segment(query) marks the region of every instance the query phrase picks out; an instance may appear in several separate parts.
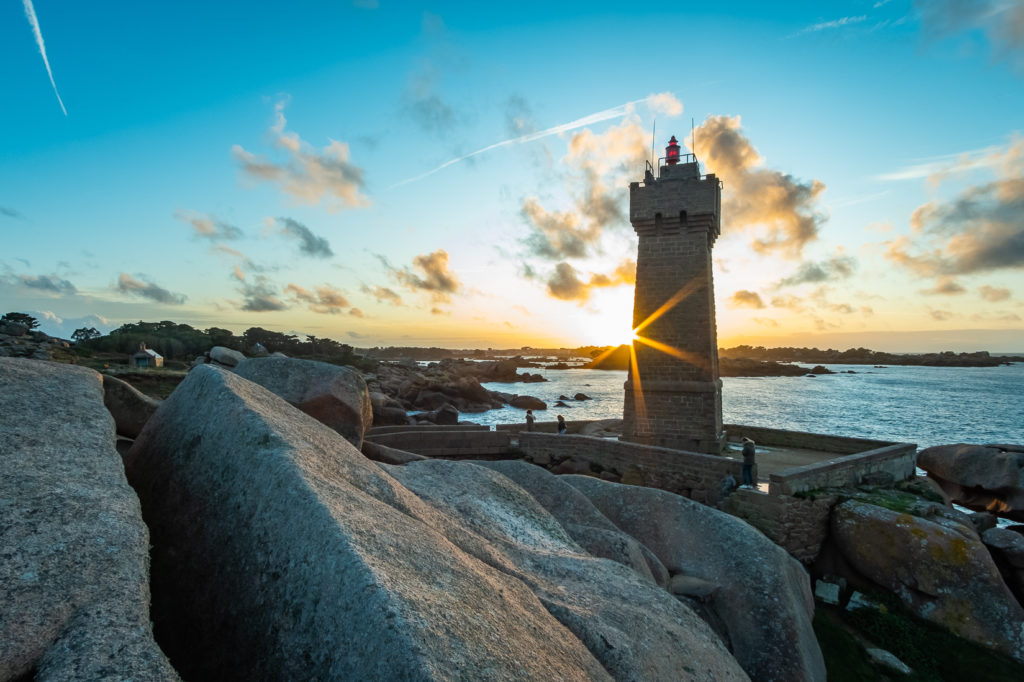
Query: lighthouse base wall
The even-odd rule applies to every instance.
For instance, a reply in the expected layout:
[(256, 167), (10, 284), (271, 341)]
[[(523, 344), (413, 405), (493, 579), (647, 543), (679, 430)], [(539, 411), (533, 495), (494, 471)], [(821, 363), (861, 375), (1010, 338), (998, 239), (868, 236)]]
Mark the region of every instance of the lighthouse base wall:
[(721, 417), (721, 381), (645, 381), (638, 388), (630, 378), (625, 383), (623, 435), (621, 440), (642, 444), (710, 454), (721, 454), (727, 443)]

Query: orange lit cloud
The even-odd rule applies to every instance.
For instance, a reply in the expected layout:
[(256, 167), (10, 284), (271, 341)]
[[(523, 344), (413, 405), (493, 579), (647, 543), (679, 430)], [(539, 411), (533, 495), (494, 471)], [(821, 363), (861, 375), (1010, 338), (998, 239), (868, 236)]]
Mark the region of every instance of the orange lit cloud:
[(361, 291), (373, 297), (379, 302), (387, 302), (398, 307), (404, 305), (402, 300), (399, 294), (388, 287), (376, 286), (371, 287), (363, 284)]
[(966, 289), (951, 277), (946, 276), (939, 278), (934, 287), (927, 289), (919, 290), (919, 293), (926, 295), (958, 295), (966, 293)]
[(151, 282), (139, 280), (126, 273), (120, 273), (116, 287), (119, 292), (146, 299), (162, 304), (181, 305), (186, 299), (186, 295), (172, 292)]
[(760, 309), (765, 307), (764, 303), (758, 293), (747, 290), (738, 290), (727, 300), (727, 305), (732, 308), (749, 308)]
[(550, 296), (562, 300), (579, 302), (581, 305), (589, 299), (593, 289), (635, 283), (636, 263), (628, 259), (621, 262), (610, 274), (598, 273), (589, 273), (589, 277), (586, 281), (580, 277), (580, 273), (569, 263), (563, 262), (557, 264), (554, 271), (547, 281), (547, 288)]
[(566, 178), (575, 195), (572, 208), (566, 211), (555, 211), (544, 208), (536, 198), (531, 197), (523, 200), (521, 213), (531, 231), (523, 242), (527, 255), (552, 260), (587, 257), (600, 251), (600, 241), (606, 229), (628, 224), (623, 208), (620, 188), (625, 182), (626, 176), (642, 165), (647, 153), (646, 143), (647, 135), (636, 118), (632, 116), (599, 134), (587, 128), (573, 134), (569, 141), (568, 150), (562, 161), (566, 170)]
[(723, 223), (732, 228), (746, 228), (754, 235), (752, 247), (759, 252), (776, 252), (792, 257), (799, 256), (805, 244), (816, 239), (826, 216), (814, 207), (815, 201), (826, 187), (819, 181), (801, 182), (787, 174), (762, 167), (763, 159), (742, 131), (740, 117), (710, 116), (695, 130), (695, 138), (687, 141), (709, 173), (715, 173), (725, 184), (723, 195)]
[(1010, 299), (1011, 293), (1008, 288), (994, 287), (988, 285), (984, 285), (979, 288), (979, 295), (985, 300), (991, 302), (998, 302)]
[(993, 169), (996, 176), (991, 182), (969, 186), (950, 201), (932, 201), (919, 206), (910, 217), (915, 238), (901, 236), (887, 242), (886, 258), (922, 277), (939, 279), (936, 289), (949, 288), (950, 277), (980, 274), (1000, 270), (1024, 270), (1024, 138), (1015, 137), (1005, 147), (990, 154), (985, 165)]
[(225, 240), (232, 240), (241, 237), (242, 231), (237, 227), (215, 217), (199, 213), (194, 211), (176, 210), (174, 214), (175, 218), (190, 225), (196, 236), (214, 241)]
[(285, 131), (286, 121), (283, 112), (286, 100), (275, 105), (275, 123), (270, 129), (276, 147), (284, 152), (286, 159), (282, 162), (275, 162), (247, 151), (239, 145), (233, 145), (231, 152), (244, 174), (253, 180), (273, 183), (301, 203), (309, 204), (325, 203), (328, 210), (366, 206), (370, 201), (360, 193), (364, 187), (363, 170), (349, 161), (349, 144), (333, 140), (319, 152), (293, 132)]
[(323, 285), (315, 287), (313, 293), (293, 283), (289, 283), (284, 289), (284, 293), (299, 302), (307, 304), (309, 309), (316, 313), (334, 315), (344, 313), (357, 317), (363, 317), (363, 313), (357, 308), (352, 307), (350, 303), (341, 290), (329, 285)]
[[(410, 291), (428, 293), (434, 303), (450, 303), (452, 294), (461, 293), (462, 283), (449, 265), (449, 254), (443, 248), (431, 253), (418, 255), (414, 258), (412, 267), (398, 268), (392, 267), (383, 256), (378, 257), (398, 283)], [(389, 290), (379, 289), (382, 293)]]

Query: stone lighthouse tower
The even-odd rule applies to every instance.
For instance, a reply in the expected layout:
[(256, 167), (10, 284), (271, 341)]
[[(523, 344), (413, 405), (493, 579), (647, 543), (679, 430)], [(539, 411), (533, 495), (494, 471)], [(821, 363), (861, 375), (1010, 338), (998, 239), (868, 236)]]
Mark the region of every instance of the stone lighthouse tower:
[(684, 450), (719, 454), (724, 446), (714, 298), (710, 252), (720, 231), (721, 183), (712, 173), (702, 177), (694, 154), (681, 154), (679, 145), (673, 135), (656, 179), (649, 164), (643, 182), (630, 183), (630, 221), (639, 238), (633, 322), (635, 332), (633, 364), (625, 386), (623, 440)]

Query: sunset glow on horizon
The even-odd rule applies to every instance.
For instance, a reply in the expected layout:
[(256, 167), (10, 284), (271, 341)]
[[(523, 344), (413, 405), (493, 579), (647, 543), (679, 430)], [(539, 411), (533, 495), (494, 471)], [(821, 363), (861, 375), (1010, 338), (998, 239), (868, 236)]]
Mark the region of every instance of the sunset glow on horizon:
[(311, 3), (283, 12), (221, 4), (67, 3), (37, 0), (0, 7), (2, 83), (12, 105), (0, 112), (5, 133), (0, 156), (0, 310), (36, 315), (43, 331), (66, 338), (79, 326), (109, 331), (127, 322), (168, 320), (241, 332), (250, 327), (330, 338), (359, 347), (394, 345), (469, 348), (571, 347), (645, 342), (643, 323), (631, 330), (637, 240), (629, 221), (629, 182), (643, 181), (645, 162), (663, 155), (671, 135), (723, 182), (721, 234), (713, 249), (718, 345), (861, 347), (894, 351), (1024, 351), (1024, 3), (981, 0), (969, 7), (951, 0), (772, 4), (741, 2), (726, 9), (654, 2), (626, 10), (620, 3), (409, 6), (391, 2)]

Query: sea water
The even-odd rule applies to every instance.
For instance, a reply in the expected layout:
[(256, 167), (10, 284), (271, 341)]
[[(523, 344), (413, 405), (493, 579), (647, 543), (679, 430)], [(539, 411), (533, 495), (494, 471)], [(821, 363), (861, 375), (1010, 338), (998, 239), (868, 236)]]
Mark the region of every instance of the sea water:
[[(825, 365), (836, 374), (790, 377), (751, 377), (723, 378), (723, 422), (890, 441), (915, 443), (921, 448), (948, 443), (1024, 443), (1024, 363), (991, 367), (956, 367)], [(559, 413), (569, 421), (621, 418), (626, 371), (529, 369), (549, 379), (542, 383), (484, 383), (487, 389), (535, 396), (548, 403), (548, 410), (534, 412), (538, 421), (553, 421)], [(525, 410), (507, 407), (482, 413), (462, 415), (462, 419), (482, 424), (523, 423)], [(592, 399), (579, 402), (571, 398), (582, 392)], [(554, 406), (563, 395), (569, 398), (564, 408)]]

